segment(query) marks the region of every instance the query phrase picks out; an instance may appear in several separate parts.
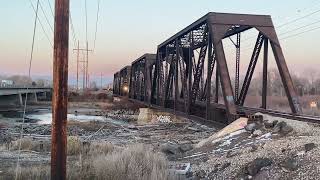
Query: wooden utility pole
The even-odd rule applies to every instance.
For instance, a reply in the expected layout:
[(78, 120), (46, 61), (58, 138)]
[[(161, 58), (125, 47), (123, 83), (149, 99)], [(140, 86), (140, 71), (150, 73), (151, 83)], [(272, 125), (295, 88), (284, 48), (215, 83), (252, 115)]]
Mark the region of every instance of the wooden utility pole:
[(51, 161), (51, 180), (66, 180), (66, 165), (67, 143), (67, 107), (68, 101), (67, 97), (68, 93), (68, 61), (69, 27), (69, 7), (70, 3), (69, 0), (55, 0), (55, 15), (54, 46), (53, 74), (53, 88), (52, 111), (53, 116), (52, 125), (52, 132)]

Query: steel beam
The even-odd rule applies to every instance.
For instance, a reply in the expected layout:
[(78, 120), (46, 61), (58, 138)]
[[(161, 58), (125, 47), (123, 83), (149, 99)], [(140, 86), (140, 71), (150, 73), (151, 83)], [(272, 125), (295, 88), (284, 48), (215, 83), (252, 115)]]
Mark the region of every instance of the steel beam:
[(268, 74), (268, 69), (267, 71), (268, 63), (268, 40), (266, 37), (264, 40), (264, 52), (263, 67), (263, 71), (262, 88), (262, 108), (265, 109), (267, 108), (267, 90)]

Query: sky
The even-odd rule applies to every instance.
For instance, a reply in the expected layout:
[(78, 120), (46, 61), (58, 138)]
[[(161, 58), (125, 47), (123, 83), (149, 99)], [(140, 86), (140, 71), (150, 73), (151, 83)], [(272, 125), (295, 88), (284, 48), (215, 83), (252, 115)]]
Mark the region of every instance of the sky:
[[(232, 0), (228, 1), (212, 0), (135, 0), (100, 0), (100, 8), (96, 43), (94, 44), (98, 0), (87, 0), (88, 18), (88, 38), (89, 48), (94, 50), (89, 56), (89, 65), (90, 77), (100, 83), (100, 75), (103, 74), (103, 81), (107, 83), (111, 81), (114, 73), (145, 53), (155, 53), (158, 45), (179, 31), (209, 12), (239, 13), (250, 14), (262, 14), (271, 15), (277, 31), (290, 71), (302, 74), (312, 68), (319, 67), (319, 42), (320, 24), (320, 0), (288, 0), (284, 1), (274, 0)], [(1, 25), (0, 32), (0, 75), (27, 75), (29, 62), (35, 14), (32, 8), (31, 3), (35, 6), (37, 0), (13, 0), (7, 1), (2, 0), (0, 8), (0, 21)], [(49, 79), (52, 77), (52, 51), (53, 33), (51, 29), (53, 25), (53, 17), (49, 4), (54, 7), (54, 0), (40, 0), (44, 13), (39, 8), (39, 19), (43, 27), (38, 23), (35, 40), (34, 52), (31, 71), (32, 77), (45, 77)], [(79, 40), (81, 48), (85, 46), (86, 39), (85, 22), (85, 0), (70, 0), (70, 8), (72, 20), (74, 27), (76, 40)], [(74, 82), (76, 74), (76, 55), (72, 50), (75, 46), (72, 32), (70, 29), (69, 76), (70, 82)], [(295, 22), (282, 27), (280, 25), (302, 17), (315, 11), (314, 14)], [(314, 22), (314, 24), (289, 33), (294, 29)], [(251, 52), (242, 52), (243, 58), (248, 59)], [(295, 36), (294, 35), (314, 28), (315, 30)], [(228, 52), (234, 52), (233, 48), (225, 50)], [(281, 39), (293, 35), (293, 38)], [(226, 56), (232, 58), (232, 54)], [(244, 62), (243, 68), (247, 67)]]

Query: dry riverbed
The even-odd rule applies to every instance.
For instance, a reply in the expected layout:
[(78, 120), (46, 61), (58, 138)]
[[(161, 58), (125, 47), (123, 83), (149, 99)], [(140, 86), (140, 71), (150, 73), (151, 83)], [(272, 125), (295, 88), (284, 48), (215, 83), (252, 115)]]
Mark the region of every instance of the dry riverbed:
[[(250, 120), (244, 124), (240, 123), (231, 131), (229, 126), (224, 130), (211, 126), (206, 125), (181, 117), (177, 117), (169, 113), (148, 109), (142, 106), (137, 106), (127, 100), (119, 99), (114, 102), (71, 102), (69, 106), (68, 119), (68, 179), (165, 179), (169, 178), (192, 179), (319, 179), (320, 155), (319, 145), (320, 129), (318, 125), (261, 115), (259, 120)], [(19, 179), (47, 179), (49, 175), (50, 153), (50, 137), (51, 131), (50, 118), (50, 108), (47, 103), (30, 108), (37, 111), (27, 113), (26, 121), (23, 125), (23, 139), (18, 141), (21, 130), (21, 113), (13, 114), (4, 114), (0, 119), (0, 179), (12, 179), (15, 173), (19, 156), (20, 174)], [(17, 151), (21, 142), (21, 152)], [(117, 166), (121, 160), (122, 167)], [(125, 172), (129, 168), (129, 174)]]

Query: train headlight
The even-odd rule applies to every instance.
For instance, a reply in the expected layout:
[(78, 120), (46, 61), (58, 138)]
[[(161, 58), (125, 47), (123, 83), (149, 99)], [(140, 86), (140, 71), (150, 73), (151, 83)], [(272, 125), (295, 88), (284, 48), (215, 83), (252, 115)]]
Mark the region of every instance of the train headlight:
[(128, 90), (128, 86), (124, 86), (123, 89), (123, 91), (128, 92), (129, 88)]

